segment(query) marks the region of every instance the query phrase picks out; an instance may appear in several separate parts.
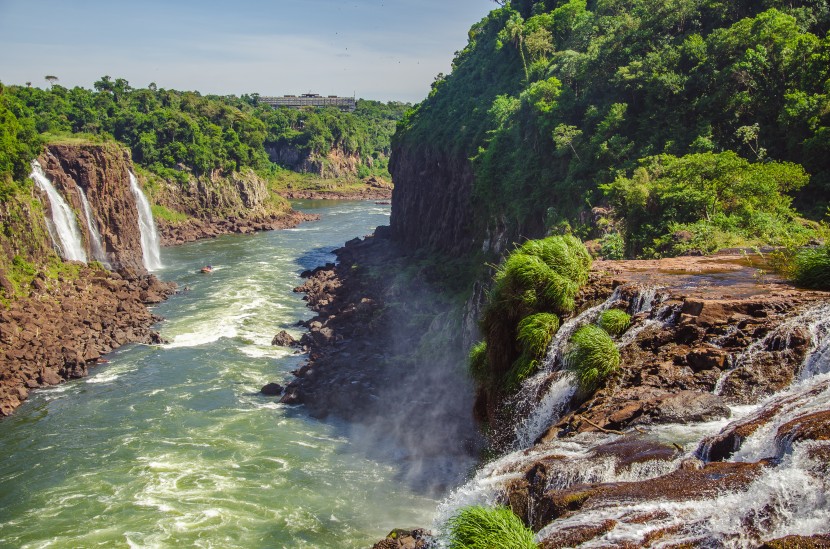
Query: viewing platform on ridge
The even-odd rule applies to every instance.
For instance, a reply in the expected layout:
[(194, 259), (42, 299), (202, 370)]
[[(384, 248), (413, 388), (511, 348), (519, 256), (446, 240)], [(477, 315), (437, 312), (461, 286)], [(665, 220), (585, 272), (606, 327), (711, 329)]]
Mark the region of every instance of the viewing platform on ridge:
[(299, 109), (304, 108), (333, 107), (337, 108), (345, 112), (353, 112), (356, 108), (356, 101), (355, 97), (342, 97), (331, 95), (325, 97), (318, 94), (308, 93), (297, 96), (295, 95), (285, 95), (281, 97), (263, 96), (259, 96), (259, 102), (270, 105), (275, 108), (280, 107), (286, 107)]

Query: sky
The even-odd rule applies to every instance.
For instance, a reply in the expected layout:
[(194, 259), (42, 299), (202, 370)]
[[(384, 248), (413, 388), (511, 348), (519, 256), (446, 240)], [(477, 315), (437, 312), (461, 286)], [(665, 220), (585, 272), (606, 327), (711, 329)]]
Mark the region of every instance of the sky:
[(311, 92), (388, 101), (418, 102), (426, 96), (437, 73), (448, 73), (454, 52), (466, 46), (468, 28), (497, 6), (490, 0), (201, 0), (0, 0), (0, 82), (7, 85), (31, 82), (33, 86), (46, 87), (45, 75), (57, 75), (60, 86), (89, 88), (104, 75), (128, 80), (133, 87), (142, 88), (153, 82), (160, 88), (198, 91), (204, 94), (242, 94), (279, 95)]

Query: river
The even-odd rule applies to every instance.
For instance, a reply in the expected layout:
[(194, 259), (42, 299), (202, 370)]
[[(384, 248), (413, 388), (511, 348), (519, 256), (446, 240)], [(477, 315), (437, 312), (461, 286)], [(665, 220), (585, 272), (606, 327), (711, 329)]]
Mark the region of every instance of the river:
[[(160, 277), (188, 288), (153, 310), (167, 319), (157, 327), (169, 343), (161, 346), (130, 345), (113, 353), (86, 378), (36, 392), (12, 416), (0, 421), (0, 547), (285, 547), (368, 547), (394, 526), (429, 525), (437, 503), (395, 481), (395, 465), (367, 459), (336, 424), (310, 419), (301, 408), (287, 407), (257, 391), (270, 380), (285, 384), (304, 357), (269, 344), (274, 334), (284, 328), (298, 338), (303, 332), (295, 323), (312, 315), (299, 295), (291, 289), (301, 283), (299, 272), (333, 260), (331, 250), (388, 222), (389, 207), (365, 202), (302, 201), (295, 204), (296, 209), (321, 214), (322, 219), (293, 229), (246, 235), (231, 235), (162, 250)], [(198, 274), (199, 266), (213, 264), (212, 274)]]

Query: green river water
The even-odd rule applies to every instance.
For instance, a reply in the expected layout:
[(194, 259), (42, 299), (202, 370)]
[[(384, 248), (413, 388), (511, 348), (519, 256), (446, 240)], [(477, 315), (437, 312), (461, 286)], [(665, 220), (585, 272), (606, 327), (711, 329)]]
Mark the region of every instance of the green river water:
[[(300, 295), (293, 293), (301, 271), (333, 260), (331, 250), (388, 222), (389, 207), (365, 202), (297, 201), (295, 208), (321, 214), (322, 220), (291, 229), (245, 236), (233, 235), (162, 250), (163, 269), (158, 276), (190, 288), (153, 309), (167, 319), (157, 327), (170, 343), (162, 346), (129, 345), (108, 356), (110, 363), (94, 368), (90, 377), (36, 392), (13, 416), (0, 421), (0, 547), (245, 547), (368, 547), (395, 526), (429, 525), (436, 501), (411, 492), (397, 480), (395, 464), (372, 461), (334, 425), (307, 418), (302, 408), (287, 407), (257, 393), (269, 381), (285, 383), (303, 358), (269, 344), (275, 332), (286, 328), (298, 338), (303, 332), (294, 323), (311, 315)], [(197, 269), (208, 262), (216, 268), (211, 275), (198, 274)]]

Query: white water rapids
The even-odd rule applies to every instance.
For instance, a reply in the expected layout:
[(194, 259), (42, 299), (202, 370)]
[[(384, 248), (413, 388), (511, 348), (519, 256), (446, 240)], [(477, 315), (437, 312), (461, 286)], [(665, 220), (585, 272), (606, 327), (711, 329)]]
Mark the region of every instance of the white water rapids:
[(67, 260), (73, 260), (87, 262), (87, 257), (84, 246), (81, 232), (78, 225), (75, 214), (45, 174), (41, 165), (37, 160), (33, 160), (31, 165), (32, 169), (30, 177), (47, 196), (50, 204), (51, 216), (46, 219), (49, 232), (54, 246), (62, 257)]
[(129, 175), (131, 190), (135, 197), (138, 211), (140, 232), (144, 264), (149, 271), (157, 270), (163, 267), (160, 257), (160, 241), (152, 214), (151, 208), (148, 201), (140, 187), (134, 174), (130, 171)]
[[(732, 407), (734, 422), (775, 414), (745, 440), (730, 461), (752, 463), (767, 459), (773, 460), (743, 490), (722, 493), (708, 499), (672, 500), (668, 498), (634, 502), (599, 503), (567, 517), (555, 520), (537, 532), (537, 542), (572, 528), (597, 527), (600, 533), (579, 547), (640, 546), (660, 547), (686, 543), (694, 546), (748, 548), (757, 546), (764, 541), (791, 535), (826, 534), (830, 529), (830, 479), (827, 462), (830, 445), (825, 441), (793, 441), (779, 435), (779, 428), (811, 413), (830, 409), (830, 303), (803, 311), (768, 337), (786, 337), (786, 330), (799, 326), (811, 332), (812, 344), (796, 382), (786, 390), (755, 405)], [(728, 419), (688, 425), (674, 424), (638, 428), (637, 438), (676, 445), (680, 450), (673, 459), (647, 461), (622, 467), (615, 457), (598, 455), (593, 452), (600, 445), (624, 439), (626, 435), (590, 433), (534, 444), (567, 409), (576, 389), (570, 375), (558, 370), (567, 339), (580, 325), (595, 321), (599, 313), (619, 298), (615, 296), (564, 324), (551, 345), (542, 371), (526, 380), (512, 404), (526, 419), (516, 426), (514, 451), (481, 467), (474, 477), (441, 503), (434, 527), (438, 533), (460, 508), (471, 505), (504, 505), (503, 491), (510, 482), (521, 479), (530, 466), (544, 460), (547, 472), (545, 490), (560, 490), (583, 484), (639, 482), (672, 473), (686, 462), (698, 462), (696, 452), (701, 442), (729, 427)], [(650, 310), (662, 299), (651, 290), (640, 294), (647, 303), (629, 303), (629, 313)], [(648, 325), (668, 321), (666, 311), (660, 309), (630, 328), (628, 334), (641, 331)], [(753, 348), (731, 361), (735, 364), (751, 360)], [(635, 336), (626, 334), (617, 343), (621, 348), (632, 343)]]

